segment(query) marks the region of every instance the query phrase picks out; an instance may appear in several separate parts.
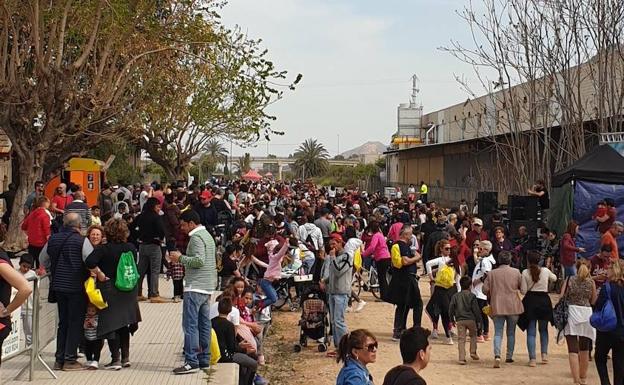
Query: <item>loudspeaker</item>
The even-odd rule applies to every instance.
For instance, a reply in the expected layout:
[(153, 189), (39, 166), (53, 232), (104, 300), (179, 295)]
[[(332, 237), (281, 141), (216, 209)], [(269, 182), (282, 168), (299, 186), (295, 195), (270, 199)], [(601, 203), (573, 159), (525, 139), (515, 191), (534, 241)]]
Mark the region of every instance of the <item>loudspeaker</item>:
[(531, 196), (509, 195), (508, 198), (508, 216), (512, 221), (516, 220), (525, 221), (534, 221), (538, 220), (538, 197)]
[(498, 192), (484, 191), (482, 192), (478, 192), (477, 198), (478, 202), (478, 217), (482, 218), (487, 215), (492, 215), (498, 211)]

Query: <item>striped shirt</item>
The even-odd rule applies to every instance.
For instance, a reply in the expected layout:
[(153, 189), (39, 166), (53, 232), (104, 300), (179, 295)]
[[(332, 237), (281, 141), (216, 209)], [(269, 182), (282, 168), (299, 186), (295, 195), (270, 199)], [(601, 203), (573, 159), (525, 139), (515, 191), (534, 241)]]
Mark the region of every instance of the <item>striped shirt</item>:
[(190, 239), (186, 251), (186, 255), (181, 256), (180, 261), (184, 266), (185, 270), (185, 292), (196, 292), (204, 294), (209, 294), (217, 289), (218, 275), (216, 264), (216, 246), (213, 238), (203, 225), (198, 227), (189, 232)]

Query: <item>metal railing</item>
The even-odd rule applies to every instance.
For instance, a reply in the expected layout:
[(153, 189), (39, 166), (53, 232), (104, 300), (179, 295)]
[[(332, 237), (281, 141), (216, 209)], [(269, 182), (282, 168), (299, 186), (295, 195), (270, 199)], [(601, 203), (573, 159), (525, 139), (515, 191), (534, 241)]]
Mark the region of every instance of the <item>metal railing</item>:
[[(48, 274), (42, 276), (29, 278), (28, 281), (33, 283), (32, 297), (27, 300), (32, 302), (32, 314), (26, 313), (27, 317), (32, 316), (32, 338), (30, 346), (27, 344), (25, 339), (22, 347), (20, 334), (21, 327), (14, 328), (17, 334), (18, 341), (16, 349), (3, 356), (3, 363), (21, 355), (28, 354), (30, 359), (27, 365), (21, 369), (14, 379), (20, 378), (25, 371), (28, 370), (28, 380), (33, 382), (36, 363), (40, 363), (50, 374), (54, 379), (58, 379), (54, 372), (43, 359), (40, 352), (51, 342), (55, 339), (56, 333), (56, 306), (48, 302), (50, 280)], [(19, 311), (29, 310), (26, 302)], [(11, 322), (21, 322), (21, 317), (17, 317)], [(5, 341), (6, 344), (11, 335)]]
[(624, 132), (611, 132), (607, 133), (600, 133), (600, 143), (602, 144), (609, 143), (613, 143), (624, 142)]

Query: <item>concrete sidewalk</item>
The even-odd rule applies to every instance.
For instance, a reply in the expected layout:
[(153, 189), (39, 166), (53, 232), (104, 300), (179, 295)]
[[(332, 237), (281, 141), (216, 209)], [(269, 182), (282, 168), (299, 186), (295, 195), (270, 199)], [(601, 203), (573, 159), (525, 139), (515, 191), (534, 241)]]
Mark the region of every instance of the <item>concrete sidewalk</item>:
[[(65, 372), (57, 371), (58, 379), (54, 379), (40, 364), (36, 365), (34, 384), (42, 385), (47, 384), (61, 385), (78, 384), (101, 385), (121, 384), (152, 385), (213, 384), (238, 385), (238, 369), (236, 364), (219, 364), (211, 371), (182, 375), (172, 375), (172, 369), (183, 364), (183, 335), (181, 326), (182, 312), (182, 303), (166, 303), (162, 304), (140, 303), (142, 319), (139, 328), (130, 341), (130, 359), (133, 367), (117, 371), (97, 370), (93, 371)], [(13, 380), (21, 369), (28, 366), (29, 356), (19, 356), (3, 363), (0, 375), (0, 382), (7, 385), (28, 384), (26, 372), (19, 380)], [(43, 358), (51, 367), (54, 362), (55, 341), (43, 350)], [(172, 283), (161, 279), (160, 290), (164, 298), (172, 298)], [(110, 362), (110, 353), (105, 343), (100, 360), (100, 367)]]

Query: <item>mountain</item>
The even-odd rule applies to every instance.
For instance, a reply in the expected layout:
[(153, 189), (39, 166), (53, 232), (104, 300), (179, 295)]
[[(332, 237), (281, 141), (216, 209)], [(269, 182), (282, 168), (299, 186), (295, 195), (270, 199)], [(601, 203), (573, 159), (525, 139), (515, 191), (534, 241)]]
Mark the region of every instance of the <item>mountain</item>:
[(387, 145), (377, 141), (369, 141), (360, 146), (344, 152), (339, 155), (343, 155), (347, 160), (351, 155), (355, 154), (360, 155), (379, 155), (387, 150)]

